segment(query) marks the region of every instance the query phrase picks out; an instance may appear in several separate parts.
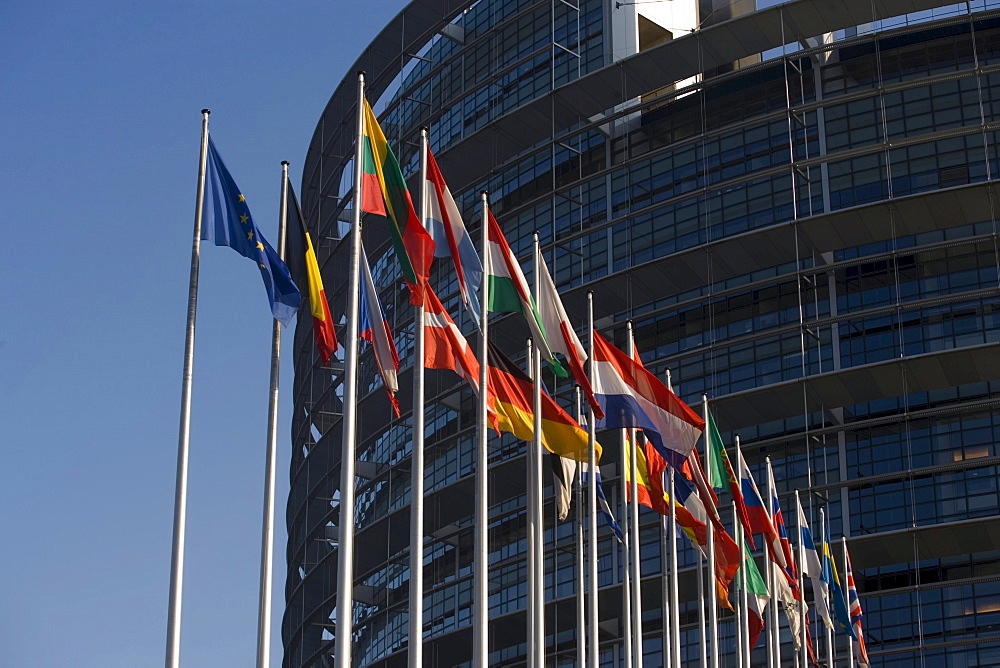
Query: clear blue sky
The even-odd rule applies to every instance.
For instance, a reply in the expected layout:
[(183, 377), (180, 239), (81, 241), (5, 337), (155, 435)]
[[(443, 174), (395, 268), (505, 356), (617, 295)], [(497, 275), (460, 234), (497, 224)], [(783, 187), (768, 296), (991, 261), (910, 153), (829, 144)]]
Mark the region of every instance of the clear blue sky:
[[(0, 544), (0, 664), (13, 667), (129, 667), (163, 665), (182, 357), (201, 109), (210, 107), (212, 135), (266, 236), (275, 239), (281, 160), (289, 160), (296, 185), (310, 138), (325, 103), (360, 51), (402, 6), (402, 0), (270, 2), (40, 2), (0, 3), (0, 94), (4, 100), (0, 133), (0, 218), (6, 242), (0, 296), (0, 409), (3, 461), (0, 467), (0, 511), (4, 537)], [(252, 666), (255, 652), (270, 321), (265, 292), (254, 264), (227, 248), (203, 247), (195, 368), (182, 659), (185, 666)], [(291, 370), (289, 361), (282, 374), (273, 658), (279, 660), (284, 577), (284, 502), (287, 491)]]

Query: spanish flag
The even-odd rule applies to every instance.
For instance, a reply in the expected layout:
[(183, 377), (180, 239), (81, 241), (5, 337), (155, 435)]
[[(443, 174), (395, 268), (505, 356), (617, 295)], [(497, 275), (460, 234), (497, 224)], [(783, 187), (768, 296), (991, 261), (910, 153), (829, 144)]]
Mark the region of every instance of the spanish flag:
[(388, 143), (367, 100), (363, 100), (364, 106), (364, 130), (362, 160), (361, 211), (386, 217), (395, 253), (410, 291), (410, 302), (415, 305), (423, 305), (423, 291), (428, 279), (430, 267), (433, 261), (435, 245), (433, 239), (421, 222), (415, 211), (411, 197), (397, 160)]
[(292, 186), (289, 181), (286, 209), (286, 220), (298, 220), (302, 235), (289, 234), (290, 258), (289, 263), (297, 283), (306, 286), (308, 295), (315, 342), (323, 364), (328, 365), (333, 352), (339, 349), (317, 259), (301, 210)]
[[(511, 433), (521, 440), (530, 441), (534, 435), (532, 391), (532, 380), (490, 342), (488, 356), (488, 395), (490, 404), (494, 410), (493, 425), (495, 429)], [(542, 396), (541, 443), (551, 453), (581, 462), (589, 461), (588, 433), (543, 390)], [(601, 450), (600, 444), (596, 444), (596, 460), (600, 460)]]

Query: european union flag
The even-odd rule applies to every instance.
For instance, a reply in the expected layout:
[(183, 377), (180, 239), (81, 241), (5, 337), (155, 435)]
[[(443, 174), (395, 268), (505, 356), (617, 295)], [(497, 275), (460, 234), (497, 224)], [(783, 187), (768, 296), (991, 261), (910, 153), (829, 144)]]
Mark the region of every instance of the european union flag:
[(255, 225), (244, 197), (225, 166), (213, 142), (209, 139), (201, 238), (206, 241), (212, 241), (218, 246), (230, 246), (242, 255), (256, 261), (263, 279), (274, 318), (287, 326), (300, 304), (300, 291), (292, 279), (288, 268)]

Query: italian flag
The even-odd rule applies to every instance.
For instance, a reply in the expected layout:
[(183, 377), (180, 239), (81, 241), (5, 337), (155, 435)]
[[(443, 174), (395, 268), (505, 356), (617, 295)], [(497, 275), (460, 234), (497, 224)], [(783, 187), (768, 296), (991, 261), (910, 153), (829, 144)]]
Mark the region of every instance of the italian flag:
[(488, 210), (488, 236), (489, 246), (486, 259), (486, 271), (488, 279), (488, 311), (493, 312), (504, 312), (519, 313), (523, 315), (528, 324), (534, 344), (539, 350), (543, 358), (556, 374), (564, 377), (569, 375), (554, 356), (543, 322), (532, 298), (522, 271), (505, 238), (491, 210)]
[(434, 255), (434, 242), (418, 217), (397, 160), (390, 147), (367, 100), (363, 100), (364, 106), (364, 133), (362, 149), (362, 175), (360, 207), (362, 211), (385, 217), (388, 221), (390, 237), (405, 280), (409, 287), (411, 304), (423, 305), (423, 296)]

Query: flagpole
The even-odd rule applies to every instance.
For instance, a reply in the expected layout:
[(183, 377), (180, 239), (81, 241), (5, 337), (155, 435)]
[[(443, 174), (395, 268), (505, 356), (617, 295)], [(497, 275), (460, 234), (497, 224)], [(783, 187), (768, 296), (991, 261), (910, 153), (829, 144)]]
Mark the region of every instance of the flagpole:
[(338, 554), (337, 599), (335, 630), (335, 658), (339, 668), (351, 668), (353, 594), (355, 477), (356, 459), (355, 449), (357, 414), (357, 370), (361, 241), (362, 173), (365, 130), (364, 121), (364, 72), (358, 72), (358, 80), (356, 153), (354, 159), (354, 193), (349, 270), (346, 364), (344, 385), (342, 449), (338, 533)]
[[(801, 665), (805, 668), (809, 667), (808, 654), (807, 611), (805, 603), (804, 586), (804, 548), (802, 544), (802, 528), (799, 526), (799, 535), (797, 555), (799, 567), (798, 570), (798, 584), (801, 600), (799, 603), (799, 610), (801, 626)], [(800, 508), (799, 490), (795, 489), (796, 509)]]
[[(533, 593), (532, 606), (534, 614), (532, 632), (534, 639), (534, 664), (536, 668), (544, 668), (545, 660), (545, 634), (544, 557), (544, 536), (541, 429), (542, 431), (541, 361), (542, 351), (540, 345), (534, 347), (532, 370), (533, 383), (534, 439), (531, 455), (532, 466), (528, 467), (531, 472), (530, 484), (532, 493), (529, 497), (529, 502), (533, 497), (534, 507), (530, 523), (533, 527), (533, 539), (529, 544), (529, 549), (533, 544), (534, 550), (531, 566), (534, 577), (535, 588)], [(533, 272), (535, 305), (539, 304), (540, 284), (540, 252), (538, 232), (533, 232)]]
[[(681, 668), (681, 640), (679, 614), (680, 610), (679, 603), (679, 581), (675, 493), (674, 466), (669, 466), (669, 491), (671, 515), (670, 524), (671, 564), (670, 570), (671, 584), (671, 609), (675, 611), (672, 618), (673, 654), (673, 665), (677, 668)], [(669, 368), (665, 372), (667, 388), (673, 393), (672, 374)]]
[[(257, 668), (268, 668), (270, 656), (271, 597), (272, 581), (274, 517), (277, 438), (278, 394), (279, 390), (281, 323), (275, 319), (272, 324), (272, 343), (270, 373), (268, 420), (265, 466), (265, 477), (258, 621), (257, 652)], [(288, 161), (282, 161), (282, 171), (277, 254), (281, 260), (285, 261), (285, 242), (287, 222)]]
[(477, 408), (477, 463), (475, 483), (475, 528), (474, 589), (473, 593), (474, 611), (473, 615), (474, 649), (473, 665), (477, 668), (485, 668), (488, 664), (488, 497), (487, 401), (488, 389), (488, 351), (489, 263), (489, 205), (486, 191), (481, 192), (482, 212), (481, 247), (484, 266), (481, 290), (479, 357), (480, 362), (479, 393)]
[[(622, 623), (624, 659), (623, 663), (626, 668), (633, 668), (634, 655), (633, 650), (632, 604), (630, 568), (630, 554), (629, 543), (631, 539), (631, 535), (626, 535), (624, 541), (619, 543), (623, 559), (622, 602)], [(621, 448), (620, 460), (623, 464), (622, 473), (624, 478), (624, 466), (626, 459), (625, 429), (620, 431)], [(621, 494), (625, 512), (627, 513), (628, 509), (625, 503), (625, 490), (621, 489)], [(628, 533), (631, 533), (627, 515), (625, 519)]]
[[(598, 588), (597, 537), (597, 523), (596, 519), (597, 495), (596, 427), (593, 408), (588, 400), (587, 405), (589, 487), (588, 491), (589, 531), (588, 555), (589, 575), (589, 610), (588, 631), (590, 638), (587, 648), (589, 652), (588, 662), (589, 668), (599, 668)], [(588, 361), (589, 379), (593, 387), (595, 378), (594, 349), (593, 292), (588, 292), (587, 298), (588, 318)]]
[(744, 578), (746, 565), (743, 544), (743, 529), (740, 523), (735, 499), (732, 504), (734, 527), (734, 535), (740, 551), (739, 588), (737, 595), (734, 623), (735, 628), (737, 668), (751, 668), (744, 655), (743, 620), (747, 613), (742, 603), (743, 593), (745, 587)]
[[(672, 607), (670, 603), (669, 564), (669, 521), (667, 515), (660, 515), (660, 522), (661, 578), (662, 603), (661, 610), (662, 620), (663, 664), (664, 668), (672, 668), (671, 629), (671, 613)], [(663, 477), (661, 472), (660, 481), (663, 485)]]
[(540, 439), (541, 424), (540, 415), (541, 408), (540, 387), (537, 373), (541, 369), (536, 364), (536, 351), (531, 338), (526, 341), (528, 367), (532, 381), (532, 434), (532, 442), (526, 453), (527, 521), (527, 556), (528, 592), (526, 610), (527, 668), (541, 668), (538, 663), (538, 621), (538, 596), (539, 588), (537, 564), (539, 547), (537, 537), (537, 525), (539, 513), (535, 455), (536, 449), (541, 446)]
[[(425, 420), (425, 366), (424, 310), (421, 304), (414, 307), (414, 376), (411, 455), (410, 555), (409, 566), (410, 575), (408, 605), (408, 665), (412, 668), (421, 668), (423, 657), (423, 596), (424, 584), (423, 561), (424, 529), (424, 442)], [(421, 128), (421, 182), (420, 219), (426, 227), (429, 213), (429, 197), (427, 183), (428, 128)]]
[[(630, 496), (631, 500), (629, 517), (630, 523), (631, 555), (631, 572), (632, 602), (633, 610), (631, 614), (632, 623), (633, 655), (635, 668), (643, 668), (642, 629), (641, 566), (640, 557), (641, 547), (639, 529), (639, 519), (637, 453), (637, 433), (635, 428), (627, 429), (628, 437), (630, 476)], [(633, 323), (628, 320), (627, 327), (627, 353), (633, 361), (637, 356), (634, 341)]]
[[(771, 566), (770, 571), (770, 585), (774, 604), (771, 609), (772, 625), (772, 632), (771, 639), (774, 652), (774, 668), (780, 668), (781, 662), (781, 655), (779, 625), (777, 585), (779, 574), (775, 564), (768, 560)], [(765, 508), (769, 520), (773, 526), (773, 505), (774, 489), (773, 489), (770, 457), (766, 457), (766, 462), (768, 473), (768, 499)]]
[[(849, 583), (847, 579), (848, 568), (847, 559), (848, 561), (847, 552), (846, 537), (842, 537), (842, 546), (843, 564), (844, 581), (843, 590), (845, 594), (844, 596), (848, 611), (848, 624), (851, 624), (850, 614)], [(850, 634), (851, 630), (849, 627), (847, 637), (847, 650), (848, 664), (849, 668), (855, 668), (854, 647), (854, 642)]]
[[(743, 614), (743, 618), (741, 622), (743, 629), (743, 647), (741, 651), (745, 651), (745, 655), (746, 659), (745, 664), (747, 668), (751, 668), (751, 650), (749, 642), (749, 605), (746, 572), (746, 567), (740, 568), (741, 587), (740, 602), (742, 606)], [(746, 537), (744, 536), (742, 524), (740, 524), (740, 531), (741, 541), (740, 545), (741, 557), (741, 564), (744, 557), (743, 552), (745, 548)], [(734, 439), (738, 455), (738, 461), (742, 461), (742, 458), (739, 435), (737, 434)]]
[(195, 214), (191, 259), (181, 399), (176, 477), (167, 634), (165, 657), (165, 668), (178, 668), (179, 662), (183, 588), (184, 554), (186, 523), (187, 488), (195, 330), (200, 260), (200, 246), (207, 160), (209, 109), (202, 109), (202, 126)]
[[(575, 491), (576, 513), (576, 551), (575, 555), (576, 567), (576, 601), (577, 623), (576, 627), (577, 649), (577, 665), (582, 668), (586, 665), (586, 642), (584, 630), (586, 626), (586, 611), (584, 589), (585, 578), (584, 545), (584, 520), (586, 516), (583, 511), (582, 465), (578, 463), (575, 468), (577, 483)], [(581, 387), (576, 386), (575, 390), (577, 422), (582, 421), (581, 398)]]
[[(832, 628), (826, 627), (826, 633), (828, 664), (831, 668), (835, 665), (835, 655), (836, 653)], [(825, 508), (820, 507), (820, 524), (824, 543), (827, 535), (826, 526)], [(828, 593), (828, 611), (833, 604), (832, 596)], [(823, 556), (820, 557), (822, 561)]]
[(670, 605), (674, 613), (671, 619), (672, 629), (672, 661), (674, 668), (681, 668), (681, 641), (679, 613), (679, 586), (677, 529), (675, 485), (675, 468), (670, 465), (668, 474), (669, 484), (670, 510), (671, 511), (669, 528), (671, 560), (670, 571), (671, 586), (670, 597)]
[[(709, 615), (711, 654), (711, 668), (719, 668), (719, 644), (718, 609), (715, 590), (716, 556), (714, 538), (714, 524), (709, 516), (708, 529), (708, 556), (707, 599), (706, 603), (709, 607)], [(709, 442), (710, 435), (708, 430), (709, 420), (707, 394), (703, 394), (703, 417), (706, 426), (705, 437), (705, 450), (706, 462), (710, 465), (707, 467), (710, 471), (712, 454)], [(706, 504), (712, 500), (706, 499)]]

